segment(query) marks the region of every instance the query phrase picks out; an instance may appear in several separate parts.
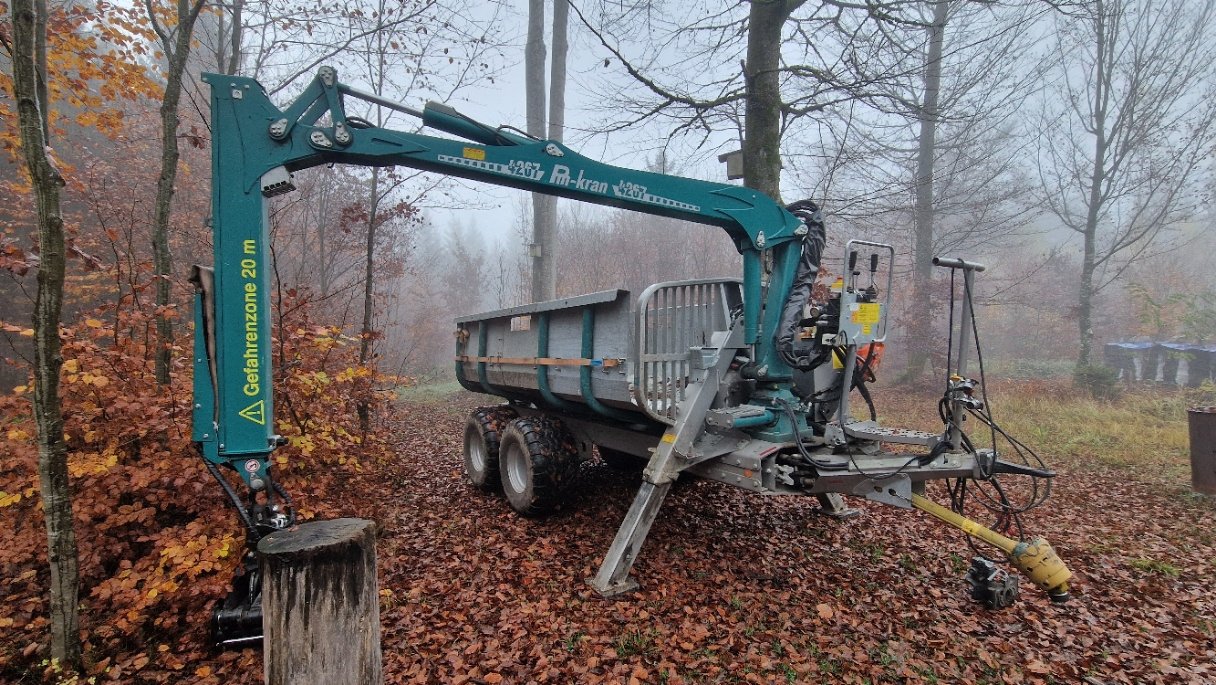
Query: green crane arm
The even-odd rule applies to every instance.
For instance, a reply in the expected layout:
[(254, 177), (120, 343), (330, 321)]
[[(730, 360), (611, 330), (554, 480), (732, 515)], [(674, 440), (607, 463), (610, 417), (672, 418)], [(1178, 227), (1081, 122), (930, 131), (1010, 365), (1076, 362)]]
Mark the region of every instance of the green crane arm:
[[(745, 341), (754, 346), (759, 378), (787, 380), (789, 371), (775, 354), (772, 340), (781, 308), (794, 281), (803, 231), (801, 222), (770, 197), (748, 188), (620, 168), (588, 159), (555, 141), (537, 140), (474, 121), (445, 106), (432, 103), (419, 112), (343, 85), (332, 68), (326, 67), (288, 108), (279, 110), (254, 79), (207, 73), (203, 79), (211, 86), (214, 270), (197, 270), (193, 437), (209, 462), (234, 468), (255, 492), (269, 487), (269, 455), (275, 447), (270, 351), (271, 323), (268, 294), (266, 197), (292, 190), (290, 172), (323, 164), (344, 163), (371, 166), (402, 166), (722, 227), (744, 256)], [(465, 139), (461, 140), (384, 129), (345, 114), (344, 97), (355, 97), (419, 116), (424, 125)], [(771, 251), (773, 270), (767, 289), (761, 287), (761, 254)]]

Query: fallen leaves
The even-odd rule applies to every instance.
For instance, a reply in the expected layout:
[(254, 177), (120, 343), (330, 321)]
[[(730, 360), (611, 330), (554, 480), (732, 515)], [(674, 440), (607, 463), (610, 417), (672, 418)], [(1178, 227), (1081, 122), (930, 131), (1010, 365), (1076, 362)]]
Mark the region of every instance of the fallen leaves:
[[(1077, 682), (1094, 673), (1102, 682), (1199, 682), (1216, 678), (1207, 654), (1216, 632), (1216, 604), (1203, 593), (1215, 577), (1208, 542), (1194, 537), (1216, 521), (1213, 512), (1110, 474), (1060, 478), (1051, 504), (1026, 518), (1031, 530), (1047, 532), (1077, 576), (1074, 603), (1058, 607), (1026, 582), (1021, 601), (1008, 611), (989, 612), (969, 601), (962, 577), (970, 553), (955, 533), (918, 514), (853, 500), (864, 516), (841, 524), (811, 515), (812, 504), (796, 498), (760, 498), (710, 482), (681, 483), (670, 496), (634, 569), (641, 591), (606, 601), (585, 588), (638, 486), (638, 481), (600, 467), (589, 468), (570, 505), (550, 519), (526, 520), (512, 516), (501, 498), (475, 493), (452, 473), (458, 468), (463, 414), (458, 407), (434, 403), (408, 406), (397, 431), (402, 437), (395, 468), (404, 507), (392, 512), (381, 552), (396, 561), (383, 564), (382, 584), (402, 600), (384, 616), (389, 682), (485, 681), (487, 673), (503, 675), (503, 682), (701, 682), (986, 683)], [(1112, 535), (1105, 560), (1082, 551), (1090, 537)], [(1159, 563), (1128, 564), (1142, 557), (1188, 569), (1175, 578)], [(492, 634), (501, 638), (493, 648), (485, 640)]]
[[(462, 428), (467, 411), (487, 399), (463, 395), (402, 405), (381, 432), (392, 437), (392, 453), (358, 452), (362, 471), (340, 470), (334, 451), (347, 439), (333, 427), (311, 431), (311, 452), (299, 441), (288, 451), (287, 484), (299, 505), (323, 516), (374, 516), (383, 530), (378, 542), (383, 650), (388, 683), (524, 684), (529, 683), (879, 683), (1216, 682), (1210, 655), (1216, 636), (1216, 572), (1212, 552), (1216, 515), (1211, 506), (1135, 482), (1126, 471), (1065, 462), (1049, 505), (1025, 518), (1029, 531), (1047, 533), (1076, 576), (1074, 602), (1058, 607), (1024, 582), (1022, 599), (1008, 611), (987, 611), (970, 602), (962, 577), (970, 553), (956, 533), (919, 514), (852, 500), (864, 515), (842, 523), (814, 515), (807, 498), (760, 498), (714, 483), (681, 481), (671, 492), (634, 569), (642, 589), (619, 598), (602, 599), (587, 586), (641, 481), (635, 477), (590, 464), (566, 507), (547, 519), (519, 519), (500, 497), (474, 492), (459, 473)], [(240, 545), (236, 523), (203, 471), (183, 453), (173, 467), (185, 486), (216, 520), (165, 527), (166, 514), (138, 499), (157, 480), (120, 484), (92, 475), (88, 487), (113, 487), (113, 497), (139, 500), (122, 506), (82, 499), (76, 514), (139, 531), (140, 542), (122, 537), (126, 558), (85, 556), (92, 578), (85, 620), (100, 682), (261, 683), (259, 651), (212, 653), (206, 646), (207, 610), (222, 595)], [(45, 655), (44, 563), (28, 550), (0, 562), (9, 586), (0, 592), (0, 643), (18, 646), (0, 653), (0, 680), (20, 681)], [(321, 391), (314, 374), (295, 387), (298, 393)], [(9, 505), (35, 516), (36, 496)], [(0, 530), (0, 543), (13, 547), (14, 531)], [(115, 564), (109, 578), (97, 577), (103, 563)], [(89, 386), (89, 392), (118, 393), (122, 388)], [(0, 487), (10, 493), (26, 491), (4, 480)]]

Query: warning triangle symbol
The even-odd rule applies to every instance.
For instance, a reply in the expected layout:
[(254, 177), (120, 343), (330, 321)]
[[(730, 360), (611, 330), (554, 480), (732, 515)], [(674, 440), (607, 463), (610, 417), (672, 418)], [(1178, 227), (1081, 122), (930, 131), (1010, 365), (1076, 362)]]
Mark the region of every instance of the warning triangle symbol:
[(259, 425), (265, 425), (265, 405), (264, 400), (259, 400), (238, 412), (238, 415), (246, 419)]

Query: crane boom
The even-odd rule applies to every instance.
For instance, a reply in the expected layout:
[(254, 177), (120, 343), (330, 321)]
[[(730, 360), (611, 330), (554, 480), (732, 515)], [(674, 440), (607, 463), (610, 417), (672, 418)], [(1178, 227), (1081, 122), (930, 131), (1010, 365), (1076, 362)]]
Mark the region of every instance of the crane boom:
[[(787, 370), (769, 349), (776, 318), (792, 284), (799, 254), (801, 221), (771, 198), (750, 188), (622, 168), (589, 159), (556, 141), (539, 140), (474, 121), (445, 105), (430, 103), (420, 112), (400, 105), (393, 108), (421, 117), (423, 125), (458, 136), (464, 140), (380, 128), (346, 114), (344, 98), (357, 97), (383, 105), (393, 104), (341, 84), (333, 68), (323, 67), (305, 91), (285, 109), (276, 108), (256, 79), (208, 73), (203, 78), (211, 87), (214, 272), (199, 275), (198, 330), (206, 332), (196, 343), (194, 438), (210, 463), (233, 467), (254, 491), (269, 485), (268, 456), (276, 444), (270, 376), (270, 327), (267, 267), (268, 244), (266, 198), (292, 189), (291, 172), (333, 162), (369, 166), (401, 166), (720, 227), (726, 231), (744, 257), (745, 341), (757, 345), (758, 364), (774, 379)], [(761, 284), (761, 253), (773, 253), (774, 271), (767, 294)]]

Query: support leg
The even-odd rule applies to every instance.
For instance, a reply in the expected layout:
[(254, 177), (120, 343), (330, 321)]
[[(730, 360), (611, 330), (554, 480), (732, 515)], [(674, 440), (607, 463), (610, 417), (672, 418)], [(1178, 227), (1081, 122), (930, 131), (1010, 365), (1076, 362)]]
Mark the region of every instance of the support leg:
[(694, 442), (702, 430), (706, 414), (739, 345), (738, 341), (739, 329), (736, 323), (729, 332), (713, 334), (718, 352), (717, 358), (702, 378), (688, 385), (686, 399), (680, 405), (680, 419), (661, 439), (643, 475), (643, 482), (596, 575), (589, 583), (603, 596), (612, 596), (636, 589), (637, 583), (629, 577), (630, 570), (670, 488), (692, 452)]
[(854, 517), (860, 514), (859, 510), (848, 507), (843, 498), (839, 493), (824, 493), (816, 495), (822, 507), (817, 510), (819, 514), (842, 519)]
[(658, 484), (644, 481), (627, 514), (595, 577), (589, 582), (602, 596), (609, 597), (636, 589), (639, 585), (629, 575), (634, 561), (660, 509), (662, 503), (672, 484), (671, 480)]

